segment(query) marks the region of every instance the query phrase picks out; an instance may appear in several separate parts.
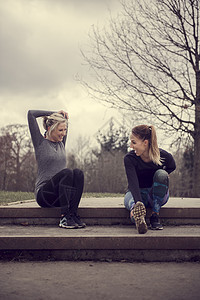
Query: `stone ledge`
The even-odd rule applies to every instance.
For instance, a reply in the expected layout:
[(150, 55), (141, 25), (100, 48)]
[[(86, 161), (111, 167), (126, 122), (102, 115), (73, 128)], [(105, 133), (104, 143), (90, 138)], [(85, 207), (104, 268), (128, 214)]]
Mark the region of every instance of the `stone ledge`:
[(50, 226), (1, 226), (0, 243), (0, 260), (21, 260), (25, 259), (30, 260), (109, 260), (117, 261), (119, 260), (136, 261), (200, 261), (200, 226), (189, 226), (165, 227), (163, 231), (153, 231), (149, 230), (145, 235), (139, 235), (133, 226), (100, 226), (88, 227), (78, 230), (68, 230)]
[[(60, 210), (59, 208), (21, 207), (0, 207), (0, 225), (11, 224), (19, 224), (24, 223), (36, 225), (51, 225), (59, 223), (60, 214)], [(89, 225), (104, 225), (131, 224), (129, 216), (129, 212), (125, 208), (115, 207), (116, 208), (110, 207), (101, 208), (95, 207), (89, 208), (85, 207), (79, 208), (78, 212), (82, 219)], [(172, 225), (182, 225), (187, 224), (196, 225), (200, 224), (200, 208), (179, 208), (163, 207), (160, 212), (160, 218), (163, 224)], [(149, 221), (150, 211), (151, 210), (147, 209), (147, 222)]]
[[(34, 208), (24, 207), (16, 208), (18, 207), (0, 207), (0, 218), (35, 218), (33, 217), (42, 218), (50, 218), (52, 217), (59, 218), (60, 214), (60, 208), (42, 208), (38, 207)], [(110, 207), (100, 208), (102, 207), (84, 208), (83, 207), (78, 209), (79, 215), (85, 218), (101, 218), (99, 217), (107, 218), (105, 217), (114, 218), (125, 218), (129, 217), (129, 212), (125, 208), (115, 207)], [(160, 212), (160, 217), (163, 218), (168, 217), (174, 218), (172, 217), (179, 218), (195, 218), (200, 219), (200, 208), (181, 208), (163, 207)], [(150, 209), (147, 209), (147, 218), (150, 214)]]
[(109, 262), (113, 261), (132, 262), (200, 262), (200, 250), (135, 250), (103, 250), (96, 250), (0, 250), (0, 260), (7, 261), (72, 261), (101, 261)]
[(68, 250), (109, 250), (148, 250), (200, 250), (200, 236), (165, 236), (157, 236), (151, 237), (143, 235), (141, 236), (136, 236), (98, 236), (60, 237), (46, 237), (36, 236), (24, 237), (20, 236), (12, 237), (0, 237), (0, 249), (3, 250), (61, 250), (63, 249)]
[[(115, 198), (84, 198), (81, 200), (80, 207), (78, 212), (83, 220), (89, 225), (104, 225), (131, 224), (128, 211), (124, 208), (122, 196)], [(19, 224), (24, 223), (36, 225), (51, 225), (59, 223), (60, 212), (60, 208), (42, 208), (38, 206), (35, 200), (30, 200), (20, 203), (16, 203), (4, 206), (0, 206), (0, 225), (9, 224)], [(192, 224), (190, 225), (200, 224), (200, 198), (194, 198), (189, 199), (185, 198), (170, 198), (167, 204), (160, 210), (160, 217), (163, 224), (172, 225), (185, 225)], [(147, 208), (147, 222), (150, 215), (151, 211)]]

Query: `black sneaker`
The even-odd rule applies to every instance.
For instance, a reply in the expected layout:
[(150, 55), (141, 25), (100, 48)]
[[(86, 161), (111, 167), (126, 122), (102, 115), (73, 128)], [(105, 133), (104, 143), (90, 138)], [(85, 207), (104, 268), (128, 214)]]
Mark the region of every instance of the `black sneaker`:
[(146, 233), (148, 229), (147, 226), (145, 219), (146, 213), (146, 209), (143, 203), (139, 201), (135, 204), (135, 205), (133, 209), (133, 214), (136, 226), (136, 230), (137, 229), (139, 234), (144, 234)]
[(150, 218), (150, 229), (155, 230), (163, 230), (163, 227), (159, 221), (158, 215), (155, 213), (154, 212)]
[(73, 214), (72, 217), (74, 221), (78, 226), (78, 228), (82, 228), (86, 227), (86, 225), (82, 220), (81, 222), (80, 216), (76, 215), (78, 214)]
[(71, 216), (67, 217), (65, 216), (60, 219), (59, 227), (69, 229), (74, 229), (78, 228), (78, 224), (75, 222)]

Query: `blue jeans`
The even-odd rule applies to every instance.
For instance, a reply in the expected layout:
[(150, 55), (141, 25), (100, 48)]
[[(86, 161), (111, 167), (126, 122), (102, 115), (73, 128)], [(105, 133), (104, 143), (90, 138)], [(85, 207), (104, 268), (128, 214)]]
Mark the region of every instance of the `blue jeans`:
[[(144, 203), (145, 207), (151, 207), (153, 212), (159, 213), (161, 206), (162, 206), (167, 203), (167, 202), (169, 198), (169, 185), (168, 174), (165, 170), (161, 169), (160, 169), (155, 172), (153, 179), (153, 184), (151, 188), (141, 188), (140, 191), (142, 199), (143, 204)], [(135, 204), (135, 202), (131, 192), (127, 191), (125, 195), (124, 202), (125, 207), (128, 211), (132, 210)]]

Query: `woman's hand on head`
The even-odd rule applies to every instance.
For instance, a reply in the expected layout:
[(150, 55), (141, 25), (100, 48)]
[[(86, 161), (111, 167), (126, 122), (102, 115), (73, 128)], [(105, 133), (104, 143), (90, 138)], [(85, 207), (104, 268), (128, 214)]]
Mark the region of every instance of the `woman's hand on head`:
[(62, 110), (58, 111), (58, 113), (63, 115), (65, 117), (63, 118), (69, 119), (69, 117), (68, 113)]

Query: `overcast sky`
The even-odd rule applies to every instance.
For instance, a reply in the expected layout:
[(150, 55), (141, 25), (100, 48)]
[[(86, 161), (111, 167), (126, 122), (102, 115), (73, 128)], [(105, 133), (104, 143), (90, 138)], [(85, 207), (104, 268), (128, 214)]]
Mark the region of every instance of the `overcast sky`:
[(88, 98), (86, 91), (76, 82), (75, 78), (77, 74), (84, 76), (85, 69), (82, 67), (83, 62), (80, 53), (80, 49), (89, 42), (88, 34), (92, 26), (98, 24), (103, 26), (109, 18), (109, 10), (116, 15), (120, 8), (120, 0), (5, 0), (0, 0), (0, 102), (1, 108), (0, 117), (0, 127), (10, 124), (20, 123), (27, 124), (26, 116), (28, 109), (34, 109), (57, 110), (63, 109), (69, 112), (70, 119), (69, 140), (72, 146), (79, 135), (92, 135), (112, 116), (118, 116), (118, 113), (114, 110), (109, 109), (93, 100)]

